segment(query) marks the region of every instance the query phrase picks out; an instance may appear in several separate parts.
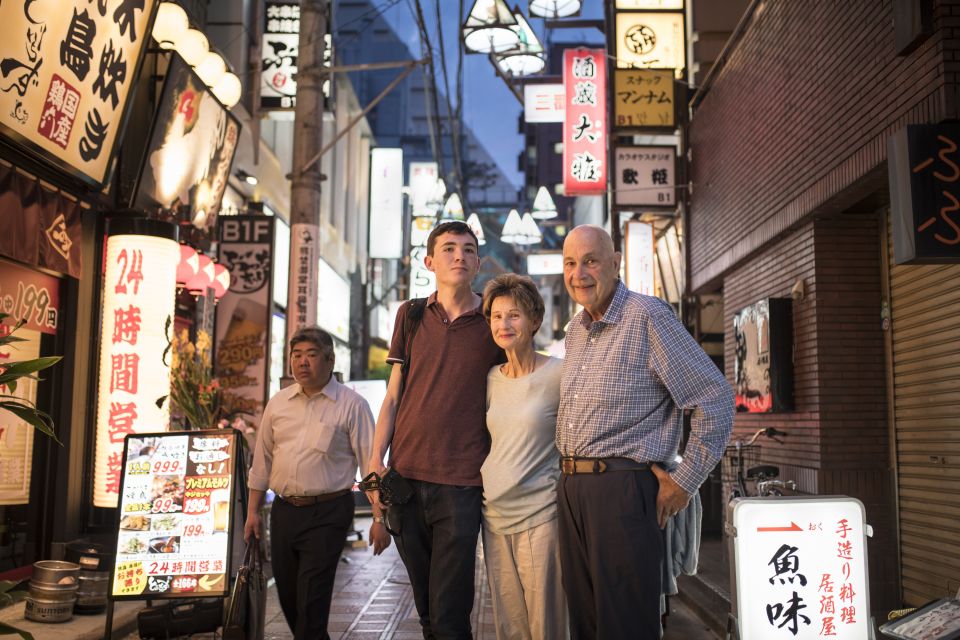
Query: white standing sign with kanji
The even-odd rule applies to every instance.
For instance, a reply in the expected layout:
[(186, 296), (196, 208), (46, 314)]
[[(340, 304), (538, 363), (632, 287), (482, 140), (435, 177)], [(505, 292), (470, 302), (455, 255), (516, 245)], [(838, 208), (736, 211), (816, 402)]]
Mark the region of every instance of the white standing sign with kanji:
[(734, 558), (736, 573), (736, 611), (741, 640), (759, 640), (831, 638), (857, 640), (868, 637), (870, 624), (865, 511), (861, 501), (845, 496), (822, 496), (818, 497), (756, 498), (738, 499), (733, 508)]

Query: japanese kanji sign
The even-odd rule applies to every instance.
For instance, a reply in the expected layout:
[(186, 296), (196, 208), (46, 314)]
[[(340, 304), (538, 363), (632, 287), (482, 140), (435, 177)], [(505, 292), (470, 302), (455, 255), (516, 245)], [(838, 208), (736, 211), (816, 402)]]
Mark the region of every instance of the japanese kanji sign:
[(843, 496), (737, 499), (733, 512), (736, 581), (735, 608), (742, 640), (810, 639), (827, 637), (854, 640), (868, 638), (870, 621), (868, 585), (865, 511), (861, 501)]
[(51, 164), (95, 186), (101, 186), (106, 182), (115, 144), (122, 133), (130, 90), (134, 86), (142, 56), (149, 38), (148, 30), (157, 0), (74, 0), (55, 2), (20, 1), (0, 3), (0, 20), (4, 35), (0, 42), (0, 132)]
[[(127, 233), (109, 235), (107, 239), (103, 288), (99, 379), (94, 476), (94, 506), (116, 508), (119, 495), (123, 441), (126, 435), (168, 429), (168, 412), (166, 402), (159, 408), (156, 401), (170, 392), (170, 359), (167, 321), (173, 316), (176, 288), (176, 271), (181, 251), (175, 239), (175, 228), (170, 228), (168, 237)], [(155, 226), (173, 227), (164, 223), (149, 221)]]
[(144, 155), (143, 164), (133, 204), (140, 207), (156, 205), (169, 209), (176, 209), (182, 205), (189, 205), (194, 226), (212, 230), (215, 225), (239, 139), (241, 124), (213, 95), (199, 78), (179, 56), (174, 55), (168, 68), (163, 93), (159, 102), (150, 142)]
[(181, 598), (224, 596), (229, 589), (229, 563), (233, 514), (238, 431), (223, 430), (139, 434), (124, 439), (119, 530), (117, 534), (117, 551), (110, 592), (113, 599)]
[(668, 70), (642, 69), (614, 69), (614, 127), (619, 128), (673, 128), (676, 122), (673, 72)]
[(429, 235), (436, 225), (436, 219), (432, 217), (414, 217), (411, 222), (411, 242), (410, 263), (411, 267), (409, 297), (413, 298), (430, 296), (436, 289), (436, 275), (425, 266), (425, 259), (427, 252), (426, 247)]
[[(265, 4), (264, 25), (261, 43), (260, 94), (260, 110), (293, 110), (296, 105), (296, 84), (295, 75), (297, 70), (299, 47), (300, 9), (298, 0), (267, 0)], [(332, 38), (328, 32), (324, 36), (324, 64), (329, 67), (332, 57)], [(323, 93), (325, 98), (329, 100), (331, 83), (328, 76), (323, 82)]]
[(526, 123), (562, 123), (564, 118), (566, 95), (563, 83), (526, 83), (524, 87), (524, 118)]
[(616, 12), (615, 35), (617, 66), (623, 68), (640, 68), (673, 69), (676, 78), (682, 78), (685, 70), (686, 47), (685, 42), (684, 13), (679, 12)]
[(654, 227), (652, 223), (637, 221), (628, 221), (626, 225), (624, 236), (625, 240), (625, 284), (631, 290), (646, 295), (655, 296), (655, 240)]
[(606, 101), (606, 57), (603, 49), (569, 49), (564, 52), (563, 77), (566, 97), (563, 136), (563, 183), (566, 196), (602, 194), (606, 192), (608, 171), (606, 155), (607, 144)]
[(895, 260), (897, 264), (912, 263), (944, 263), (960, 261), (960, 150), (960, 125), (954, 124), (937, 125), (912, 125), (906, 127), (890, 138), (888, 170), (891, 187), (891, 209)]
[[(255, 428), (258, 424), (267, 399), (269, 372), (268, 360), (271, 297), (270, 292), (273, 269), (272, 252), (275, 218), (256, 215), (222, 217), (219, 222), (219, 260), (231, 273), (230, 295), (224, 297), (217, 306), (215, 341), (215, 371), (224, 393), (224, 404), (232, 410), (243, 412), (244, 418)], [(307, 287), (304, 275), (297, 275), (297, 281), (289, 284), (296, 294), (306, 297)], [(299, 263), (301, 255), (293, 254), (291, 258)]]
[(676, 148), (667, 146), (623, 146), (615, 148), (614, 155), (616, 176), (615, 181), (615, 202), (617, 206), (645, 206), (674, 207), (676, 203), (675, 194), (675, 182)]
[(52, 335), (56, 334), (59, 322), (59, 283), (57, 279), (27, 268), (0, 260), (0, 312), (6, 313), (19, 320), (25, 320), (24, 329), (33, 330)]

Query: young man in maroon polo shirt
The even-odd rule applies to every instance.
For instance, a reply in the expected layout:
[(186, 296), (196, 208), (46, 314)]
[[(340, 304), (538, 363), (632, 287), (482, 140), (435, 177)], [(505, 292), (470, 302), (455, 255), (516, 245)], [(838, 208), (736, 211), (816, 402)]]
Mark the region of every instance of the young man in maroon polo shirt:
[[(399, 509), (400, 532), (394, 537), (409, 576), (425, 639), (472, 638), (470, 619), (473, 601), (476, 546), (481, 520), (481, 466), (490, 448), (485, 424), (486, 378), (491, 367), (504, 361), (504, 354), (495, 344), (481, 310), (481, 297), (472, 291), (472, 283), (479, 270), (478, 241), (464, 222), (449, 222), (438, 225), (429, 236), (425, 266), (436, 274), (437, 291), (428, 298), (418, 328), (405, 333), (405, 318), (411, 307), (408, 301), (398, 311), (388, 361), (394, 365), (377, 423), (370, 468), (383, 470), (383, 458), (390, 447), (390, 465), (413, 485), (414, 497)], [(401, 368), (407, 356), (410, 361), (403, 386)]]

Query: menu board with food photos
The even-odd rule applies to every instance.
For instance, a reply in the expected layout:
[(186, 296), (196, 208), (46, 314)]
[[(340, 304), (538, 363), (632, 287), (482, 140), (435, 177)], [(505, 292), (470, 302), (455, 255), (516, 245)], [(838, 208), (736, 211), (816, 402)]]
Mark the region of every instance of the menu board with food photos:
[(229, 590), (232, 510), (236, 480), (236, 461), (239, 449), (236, 430), (225, 429), (128, 435), (125, 440), (116, 560), (110, 594), (113, 600), (217, 596), (225, 596)]

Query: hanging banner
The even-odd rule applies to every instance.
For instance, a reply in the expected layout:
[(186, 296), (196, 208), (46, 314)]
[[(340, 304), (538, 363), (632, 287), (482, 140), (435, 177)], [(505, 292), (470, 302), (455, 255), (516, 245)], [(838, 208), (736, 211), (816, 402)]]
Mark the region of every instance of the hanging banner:
[(171, 224), (145, 219), (122, 219), (109, 221), (103, 286), (102, 319), (94, 476), (94, 506), (112, 508), (117, 506), (119, 491), (123, 442), (126, 435), (167, 429), (169, 420), (167, 403), (157, 407), (157, 399), (170, 394), (170, 365), (168, 319), (172, 325), (176, 288), (176, 271), (180, 256), (176, 227)]
[(818, 496), (813, 498), (741, 498), (734, 501), (732, 523), (735, 528), (734, 551), (736, 582), (734, 606), (741, 640), (810, 640), (828, 637), (844, 640), (860, 640), (871, 636), (867, 550), (867, 528), (864, 507), (858, 499), (842, 496)]
[(230, 295), (224, 296), (216, 307), (215, 372), (223, 391), (224, 403), (229, 411), (243, 413), (243, 419), (256, 428), (266, 402), (269, 376), (270, 287), (273, 264), (271, 259), (275, 218), (257, 215), (222, 217), (218, 224), (219, 232), (218, 260), (231, 274)]
[(889, 138), (888, 146), (888, 168), (891, 202), (891, 213), (895, 263), (900, 264), (919, 263), (960, 263), (960, 219), (957, 215), (960, 205), (960, 153), (956, 152), (960, 144), (960, 124), (947, 124), (906, 126)]
[(655, 252), (653, 224), (639, 221), (629, 221), (626, 225), (625, 234), (625, 284), (631, 290), (646, 295), (655, 296), (655, 275), (654, 262)]
[(239, 139), (240, 123), (213, 95), (188, 65), (179, 56), (174, 55), (168, 68), (163, 91), (157, 110), (150, 141), (145, 153), (133, 205), (141, 209), (156, 206), (174, 210), (188, 204), (192, 223), (199, 228), (212, 230), (215, 225)]
[[(294, 110), (296, 106), (296, 79), (299, 52), (300, 8), (298, 0), (266, 0), (263, 31), (261, 41), (260, 100), (260, 111)], [(328, 33), (323, 35), (325, 46), (323, 60), (325, 66), (330, 66), (332, 58), (332, 36)], [(325, 102), (329, 103), (331, 84), (328, 76), (323, 82), (322, 88)]]
[[(318, 266), (317, 325), (342, 341), (349, 342), (350, 336), (350, 296), (351, 292), (350, 283), (339, 274), (324, 260), (320, 258)], [(345, 362), (338, 361), (343, 366), (347, 366)]]
[(614, 152), (615, 172), (616, 170), (614, 201), (617, 206), (628, 206), (675, 207), (676, 148), (668, 146), (617, 146)]
[(674, 128), (676, 121), (673, 72), (668, 70), (642, 69), (614, 69), (614, 127), (619, 128)]
[(402, 198), (403, 178), (403, 150), (399, 148), (376, 148), (371, 151), (369, 218), (369, 254), (370, 258), (399, 259), (403, 256), (403, 202)]
[(564, 196), (597, 195), (606, 193), (607, 183), (606, 68), (606, 57), (603, 49), (569, 49), (564, 52), (564, 64), (565, 108), (563, 142)]
[(526, 83), (524, 87), (524, 118), (526, 123), (562, 123), (564, 118), (566, 97), (564, 85), (560, 83)]
[(0, 20), (4, 35), (0, 42), (0, 133), (48, 163), (96, 187), (106, 184), (115, 146), (123, 131), (131, 89), (136, 84), (157, 0), (127, 0), (90, 2), (86, 0), (46, 1), (0, 2)]
[(686, 48), (685, 37), (684, 16), (683, 12), (616, 12), (615, 37), (617, 66), (623, 68), (643, 68), (672, 69), (676, 78), (683, 78), (685, 71)]
[(299, 327), (316, 324), (316, 306), (308, 304), (311, 292), (316, 292), (318, 288), (319, 234), (319, 225), (296, 223), (291, 226), (291, 247), (290, 252), (291, 268), (287, 312), (287, 335), (292, 336)]
[(229, 590), (231, 538), (239, 432), (229, 429), (217, 430), (144, 434), (126, 437), (123, 453), (122, 476), (122, 495), (116, 557), (110, 591), (112, 600), (209, 597), (226, 596)]

